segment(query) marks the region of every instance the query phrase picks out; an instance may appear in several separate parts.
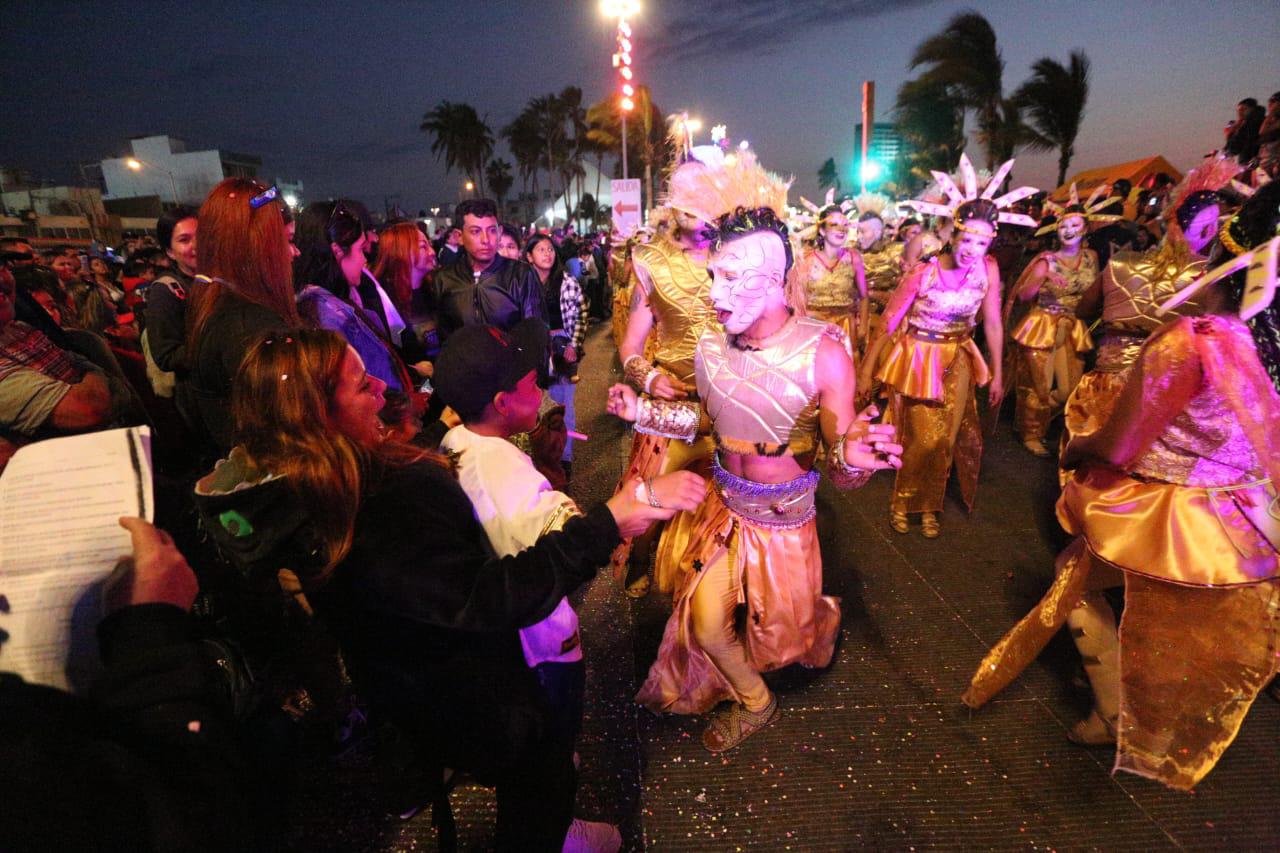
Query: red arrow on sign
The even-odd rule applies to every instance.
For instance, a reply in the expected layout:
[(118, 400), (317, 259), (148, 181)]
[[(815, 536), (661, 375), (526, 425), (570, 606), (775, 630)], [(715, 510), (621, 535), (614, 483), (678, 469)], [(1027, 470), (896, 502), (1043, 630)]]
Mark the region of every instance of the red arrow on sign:
[(620, 216), (625, 213), (638, 212), (639, 208), (638, 205), (626, 205), (620, 201), (614, 205), (614, 210), (615, 214)]

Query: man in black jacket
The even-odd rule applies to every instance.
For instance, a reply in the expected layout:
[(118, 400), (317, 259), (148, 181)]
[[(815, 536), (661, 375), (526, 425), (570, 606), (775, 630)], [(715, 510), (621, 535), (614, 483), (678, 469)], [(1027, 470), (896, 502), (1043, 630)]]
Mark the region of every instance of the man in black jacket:
[(437, 324), (443, 338), (464, 325), (485, 324), (508, 330), (521, 320), (530, 317), (546, 320), (543, 291), (537, 273), (524, 261), (508, 259), (496, 254), (500, 231), (495, 203), (488, 199), (469, 199), (456, 206), (455, 216), (462, 228), (462, 255), (456, 262), (441, 269), (435, 277), (435, 294), (438, 310)]

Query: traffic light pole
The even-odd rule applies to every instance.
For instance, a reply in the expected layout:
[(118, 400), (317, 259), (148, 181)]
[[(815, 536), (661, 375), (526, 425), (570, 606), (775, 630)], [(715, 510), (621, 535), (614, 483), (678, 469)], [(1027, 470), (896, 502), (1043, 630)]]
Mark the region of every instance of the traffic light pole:
[(869, 147), (872, 135), (874, 111), (875, 85), (874, 81), (864, 81), (862, 85), (862, 123), (861, 146), (859, 170), (860, 192), (866, 193), (867, 188), (867, 167)]

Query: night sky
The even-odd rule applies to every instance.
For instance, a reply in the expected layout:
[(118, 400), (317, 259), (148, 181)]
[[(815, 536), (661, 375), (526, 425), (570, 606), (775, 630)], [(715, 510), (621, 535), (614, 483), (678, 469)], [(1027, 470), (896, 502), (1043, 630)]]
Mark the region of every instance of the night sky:
[[(123, 154), (130, 136), (166, 133), (186, 139), (190, 149), (217, 147), (262, 156), (264, 177), (305, 181), (307, 198), (354, 195), (379, 209), (388, 196), (410, 210), (456, 199), (463, 178), (435, 162), (419, 126), (423, 113), (443, 99), (469, 101), (497, 133), (531, 97), (579, 84), (592, 104), (612, 86), (612, 24), (600, 17), (595, 0), (284, 2), (130, 3), (40, 1), (4, 3), (0, 33), (0, 161), (60, 182), (77, 178), (76, 162)], [(1071, 48), (1084, 48), (1093, 62), (1093, 89), (1071, 172), (1160, 152), (1182, 169), (1221, 142), (1221, 129), (1243, 96), (1265, 99), (1280, 87), (1280, 15), (1273, 0), (1219, 0), (1215, 2), (927, 2), (923, 0), (814, 0), (807, 3), (748, 0), (645, 0), (635, 27), (637, 80), (651, 86), (657, 106), (726, 125), (732, 139), (749, 138), (766, 167), (796, 176), (795, 191), (816, 198), (816, 170), (827, 157), (851, 159), (860, 80), (877, 80), (877, 119), (886, 121), (914, 45), (960, 11), (972, 7), (992, 21), (1004, 53), (1006, 94), (1023, 81), (1033, 60), (1048, 54), (1064, 62)], [(1057, 154), (1023, 155), (1015, 172), (1017, 182), (1050, 186)]]

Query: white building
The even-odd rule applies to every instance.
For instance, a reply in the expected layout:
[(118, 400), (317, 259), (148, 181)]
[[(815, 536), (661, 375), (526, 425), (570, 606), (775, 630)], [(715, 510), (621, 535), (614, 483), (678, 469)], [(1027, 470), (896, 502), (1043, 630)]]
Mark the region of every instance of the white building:
[(255, 177), (262, 163), (258, 157), (220, 150), (187, 151), (184, 141), (162, 135), (130, 139), (130, 154), (124, 157), (101, 160), (101, 168), (106, 200), (149, 197), (158, 198), (162, 205), (185, 204), (198, 206), (217, 183), (229, 176)]

